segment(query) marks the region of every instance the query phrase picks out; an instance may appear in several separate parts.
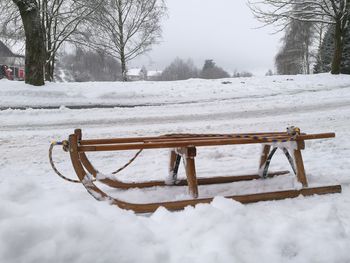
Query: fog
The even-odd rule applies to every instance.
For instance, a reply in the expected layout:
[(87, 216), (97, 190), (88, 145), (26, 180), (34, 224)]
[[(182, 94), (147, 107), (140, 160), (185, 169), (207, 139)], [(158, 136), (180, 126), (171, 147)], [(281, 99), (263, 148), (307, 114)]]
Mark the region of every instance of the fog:
[(257, 21), (253, 16), (245, 0), (167, 0), (168, 12), (168, 16), (163, 22), (163, 33), (161, 42), (157, 45), (153, 46), (153, 50), (145, 55), (136, 59), (130, 63), (130, 67), (140, 67), (144, 65), (150, 70), (160, 70), (167, 66), (176, 56), (184, 59), (192, 58), (197, 67), (202, 67), (203, 63), (205, 59), (213, 59), (217, 65), (222, 67), (227, 71), (231, 73), (235, 70), (246, 70), (258, 75), (264, 74), (269, 69), (274, 69), (274, 58), (280, 45), (281, 33), (273, 34), (276, 30), (274, 27), (265, 27), (261, 28), (262, 24)]

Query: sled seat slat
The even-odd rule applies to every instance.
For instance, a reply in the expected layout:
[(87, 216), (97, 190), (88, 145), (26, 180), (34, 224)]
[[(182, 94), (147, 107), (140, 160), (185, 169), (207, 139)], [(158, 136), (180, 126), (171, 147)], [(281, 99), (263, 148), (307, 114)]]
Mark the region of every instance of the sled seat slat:
[(152, 141), (156, 140), (159, 141), (172, 139), (174, 140), (183, 139), (190, 138), (188, 139), (205, 138), (209, 138), (218, 137), (223, 138), (233, 136), (233, 135), (238, 136), (242, 136), (246, 135), (251, 136), (251, 135), (264, 136), (288, 136), (287, 132), (262, 132), (260, 133), (248, 133), (226, 134), (172, 134), (159, 136), (143, 137), (134, 137), (120, 138), (98, 139), (86, 139), (79, 141), (80, 145), (86, 145), (103, 144), (126, 143), (143, 142), (148, 141)]
[[(140, 138), (143, 142), (138, 141), (138, 142), (131, 143), (127, 141), (124, 141), (120, 143), (114, 142), (121, 139), (115, 139), (110, 142), (103, 141), (103, 143), (100, 143), (99, 140), (89, 140), (87, 145), (86, 140), (81, 140), (78, 149), (79, 152), (107, 151), (126, 150), (152, 149), (167, 148), (188, 147), (195, 146), (193, 147), (210, 146), (230, 145), (241, 144), (249, 144), (264, 143), (265, 141), (261, 139), (247, 138), (225, 138), (221, 139), (215, 138), (205, 138), (201, 139), (195, 138), (186, 138), (186, 140), (180, 139), (176, 139), (169, 141), (160, 141), (156, 138), (152, 139), (152, 141), (148, 142), (149, 139), (146, 137), (148, 139)], [(335, 133), (321, 133), (319, 134), (303, 134), (297, 137), (296, 141), (300, 141), (318, 139), (331, 138), (335, 137)], [(286, 136), (279, 136), (278, 139), (289, 138), (286, 134)], [(94, 141), (94, 144), (92, 145), (91, 141)]]

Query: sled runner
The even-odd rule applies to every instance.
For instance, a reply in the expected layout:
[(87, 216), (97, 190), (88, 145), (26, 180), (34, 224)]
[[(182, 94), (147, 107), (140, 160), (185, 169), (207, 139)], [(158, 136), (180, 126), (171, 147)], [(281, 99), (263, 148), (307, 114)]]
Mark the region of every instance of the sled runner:
[[(225, 196), (243, 203), (248, 203), (297, 197), (301, 195), (305, 196), (317, 194), (341, 193), (341, 185), (314, 187), (309, 187), (304, 168), (301, 152), (305, 147), (305, 140), (321, 139), (335, 137), (334, 133), (309, 134), (301, 133), (299, 129), (294, 127), (289, 127), (286, 132), (276, 132), (237, 134), (171, 134), (154, 137), (145, 137), (98, 139), (83, 140), (81, 130), (77, 129), (74, 133), (70, 135), (67, 141), (52, 143), (49, 153), (51, 165), (57, 174), (68, 181), (82, 183), (88, 192), (96, 199), (100, 201), (105, 201), (124, 209), (132, 210), (138, 213), (146, 213), (155, 211), (158, 207), (162, 206), (170, 210), (180, 210), (189, 205), (193, 206), (199, 203), (210, 203), (214, 198), (199, 198), (198, 185), (220, 184), (258, 179), (288, 174), (289, 171), (268, 172), (270, 162), (277, 149), (281, 149), (287, 158), (297, 179), (301, 184), (303, 188), (289, 190), (242, 195)], [(170, 148), (169, 174), (165, 181), (148, 181), (127, 183), (119, 180), (114, 176), (107, 176), (100, 174), (87, 157), (86, 152), (139, 150), (135, 156), (125, 165), (114, 173), (117, 173), (134, 161), (142, 150), (165, 148)], [(246, 144), (262, 144), (262, 152), (259, 167), (258, 174), (237, 176), (198, 178), (196, 174), (195, 160), (197, 149), (204, 147), (226, 145), (243, 145)], [(187, 200), (141, 204), (131, 203), (114, 198), (109, 195), (98, 186), (95, 180), (111, 187), (122, 189), (135, 188), (142, 188), (158, 186), (187, 186), (192, 199)], [(79, 180), (74, 180), (64, 177), (56, 168), (52, 159), (52, 150), (54, 145), (63, 145), (63, 149), (69, 152), (73, 166)], [(183, 160), (187, 180), (178, 180), (177, 175), (181, 159)]]

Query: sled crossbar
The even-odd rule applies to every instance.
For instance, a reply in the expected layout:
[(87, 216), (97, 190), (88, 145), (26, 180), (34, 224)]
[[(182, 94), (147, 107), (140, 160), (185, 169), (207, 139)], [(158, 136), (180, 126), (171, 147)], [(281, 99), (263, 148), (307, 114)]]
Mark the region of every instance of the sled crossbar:
[[(316, 194), (341, 193), (341, 185), (336, 185), (316, 187), (309, 187), (304, 168), (301, 152), (305, 147), (306, 140), (331, 138), (335, 137), (335, 133), (326, 133), (312, 134), (300, 133), (299, 129), (293, 127), (294, 131), (235, 134), (171, 134), (162, 136), (102, 139), (93, 139), (83, 140), (80, 128), (69, 136), (69, 152), (74, 169), (80, 181), (94, 198), (100, 201), (104, 200), (121, 208), (143, 213), (154, 212), (158, 207), (162, 206), (170, 210), (179, 210), (189, 205), (194, 206), (199, 203), (210, 203), (214, 198), (199, 198), (198, 185), (220, 184), (252, 180), (259, 180), (263, 177), (271, 177), (289, 174), (289, 171), (267, 172), (271, 159), (277, 148), (281, 148), (287, 157), (295, 173), (297, 180), (302, 184), (302, 189), (295, 189), (273, 192), (226, 196), (242, 203), (247, 203), (297, 197), (301, 195), (306, 196)], [(161, 148), (170, 148), (169, 174), (166, 181), (159, 181), (123, 182), (114, 177), (101, 177), (97, 169), (92, 165), (85, 152), (135, 150), (158, 149)], [(257, 174), (236, 176), (221, 176), (201, 178), (196, 176), (195, 158), (197, 154), (197, 148), (201, 147), (231, 145), (258, 144), (263, 145)], [(121, 189), (169, 186), (187, 186), (192, 199), (187, 200), (137, 204), (120, 200), (112, 197), (102, 190), (95, 184), (96, 180), (111, 187)], [(180, 158), (184, 160), (186, 179), (177, 180), (177, 173)]]

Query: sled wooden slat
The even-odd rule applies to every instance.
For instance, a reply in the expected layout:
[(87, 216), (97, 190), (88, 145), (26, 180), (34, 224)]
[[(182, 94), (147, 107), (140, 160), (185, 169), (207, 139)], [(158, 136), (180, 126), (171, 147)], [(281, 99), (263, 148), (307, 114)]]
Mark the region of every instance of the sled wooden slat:
[(172, 134), (159, 136), (143, 137), (135, 137), (121, 138), (99, 139), (90, 139), (79, 141), (80, 145), (110, 144), (119, 143), (126, 143), (141, 142), (155, 140), (159, 141), (173, 139), (173, 140), (190, 138), (188, 139), (205, 138), (212, 138), (216, 136), (221, 137), (219, 138), (235, 135), (241, 136), (246, 135), (270, 136), (280, 135), (283, 136), (287, 136), (289, 135), (285, 132), (273, 132), (265, 133), (267, 132), (264, 132), (260, 133), (248, 133), (242, 134), (244, 133), (230, 134), (220, 134), (220, 136), (217, 135), (219, 134), (192, 134), (190, 135), (186, 134), (180, 135), (182, 134)]
[[(161, 142), (155, 142), (155, 141), (148, 143), (125, 143), (121, 144), (99, 145), (92, 145), (84, 146), (84, 140), (81, 141), (78, 150), (80, 152), (105, 151), (128, 150), (149, 149), (166, 148), (187, 147), (196, 146), (194, 147), (207, 146), (232, 145), (237, 144), (249, 144), (264, 143), (265, 141), (261, 139), (245, 138), (239, 138), (209, 139), (210, 138), (203, 140), (191, 140), (191, 139), (183, 141)], [(322, 134), (300, 135), (297, 140), (299, 141), (306, 140), (319, 139), (330, 138), (335, 137), (335, 133), (320, 133)]]
[[(274, 146), (285, 143), (291, 139), (291, 135), (285, 132), (272, 132), (240, 134), (176, 134), (154, 137), (141, 137), (82, 140), (81, 130), (77, 129), (74, 134), (69, 135), (69, 151), (73, 167), (80, 181), (91, 195), (99, 201), (106, 201), (123, 209), (133, 210), (138, 213), (146, 213), (153, 212), (161, 206), (171, 210), (180, 210), (188, 206), (194, 206), (200, 203), (210, 203), (214, 197), (206, 198), (199, 198), (198, 185), (219, 184), (250, 180), (261, 180), (260, 171), (268, 161), (272, 144)], [(98, 173), (86, 155), (86, 152), (155, 149), (170, 148), (170, 171), (175, 163), (176, 155), (181, 156), (184, 160), (186, 179), (175, 180), (173, 186), (187, 186), (192, 199), (187, 200), (158, 202), (142, 204), (137, 204), (114, 198), (109, 195), (95, 184), (94, 179), (111, 187), (123, 189), (153, 187), (157, 186), (161, 187), (170, 186), (163, 181), (123, 182), (115, 178), (99, 178)], [(206, 178), (196, 177), (195, 159), (198, 147), (233, 145), (256, 144), (261, 143), (263, 148), (259, 164), (259, 174), (236, 176), (214, 176)], [(335, 137), (335, 133), (327, 133), (311, 134), (299, 133), (292, 139), (297, 147), (293, 149), (294, 164), (295, 162), (297, 180), (302, 184), (303, 188), (271, 192), (257, 193), (241, 195), (229, 195), (225, 197), (245, 204), (254, 202), (274, 200), (319, 194), (341, 193), (341, 185), (336, 185), (316, 187), (308, 187), (308, 184), (301, 152), (305, 147), (304, 140), (331, 138)], [(290, 173), (287, 170), (273, 173), (268, 173), (266, 177), (272, 177)], [(271, 151), (271, 157), (275, 151)]]

